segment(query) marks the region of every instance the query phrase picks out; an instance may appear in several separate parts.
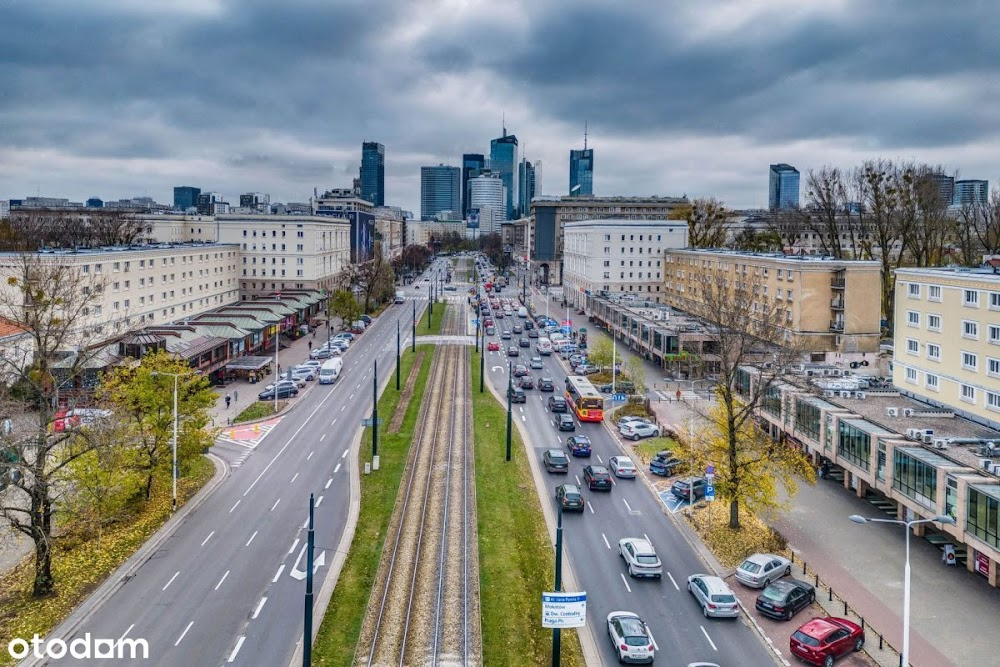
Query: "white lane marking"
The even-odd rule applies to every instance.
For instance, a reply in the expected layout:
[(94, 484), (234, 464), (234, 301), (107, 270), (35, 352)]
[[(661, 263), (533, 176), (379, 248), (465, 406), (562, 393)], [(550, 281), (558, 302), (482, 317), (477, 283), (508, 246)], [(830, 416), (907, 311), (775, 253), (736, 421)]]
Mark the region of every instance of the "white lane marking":
[(318, 497), (315, 503), (314, 507), (318, 507), (321, 503), (324, 497), (323, 495), (322, 495)]
[(603, 533), (602, 532), (602, 537), (608, 549), (610, 550), (611, 548), (610, 544), (605, 534)]
[(343, 460), (348, 454), (349, 450), (347, 449), (345, 449), (341, 457)]
[(268, 598), (266, 597), (262, 597), (254, 611), (252, 615), (252, 620), (258, 617)]
[(632, 509), (631, 507), (625, 498), (622, 498), (623, 502), (630, 513), (631, 511), (632, 513)]
[(651, 543), (651, 541), (649, 537), (648, 538), (648, 534), (644, 533), (643, 534), (643, 535), (646, 541)]
[[(341, 464), (339, 463), (335, 466), (334, 473), (334, 474), (338, 472), (341, 466)], [(332, 482), (332, 479), (331, 480)]]
[(320, 442), (322, 442), (325, 438), (326, 433), (322, 433), (320, 438)]
[(231, 570), (227, 570), (222, 577), (216, 586), (214, 590), (218, 590), (228, 576)]
[(523, 413), (524, 412), (524, 408), (519, 406), (519, 411)]
[(124, 638), (128, 636), (128, 635), (134, 627), (135, 625), (134, 623), (128, 627), (118, 640), (120, 644)]
[[(328, 480), (324, 487), (324, 490), (329, 489), (333, 481), (332, 477), (328, 479)], [(340, 464), (339, 463), (337, 467), (338, 469)], [(336, 468), (335, 471), (333, 472), (336, 472)]]
[(705, 637), (713, 649), (714, 651), (718, 651), (718, 649), (705, 629), (704, 626), (700, 626), (701, 629)]
[(521, 416), (522, 420), (522, 421), (526, 422), (526, 416), (522, 414)]
[(593, 515), (595, 513), (590, 501), (587, 501), (587, 504), (588, 508)]
[[(356, 389), (360, 389), (361, 385), (362, 386), (360, 382), (359, 382), (356, 387)], [(352, 396), (353, 398), (353, 393)]]
[(232, 513), (240, 503), (241, 501), (242, 500), (237, 500), (236, 502), (230, 510), (229, 513)]
[(354, 396), (354, 394), (352, 393), (349, 398), (349, 400), (353, 400)]
[(623, 573), (620, 573), (620, 576), (628, 592), (632, 592), (630, 586)]
[(310, 519), (309, 519), (308, 515), (302, 526), (302, 528), (305, 528), (309, 526)]
[(190, 621), (181, 634), (175, 642), (174, 647), (178, 646), (194, 623)]
[(161, 590), (164, 591), (167, 589), (180, 573), (178, 570), (169, 580), (163, 587)]
[(213, 529), (203, 541), (200, 546), (204, 546), (211, 538), (214, 534), (215, 531)]
[(652, 644), (656, 652), (659, 652), (659, 647), (655, 639), (652, 634), (647, 627), (646, 629), (649, 636)]
[(344, 411), (346, 408), (346, 404), (342, 406), (341, 411)]
[(310, 452), (310, 453), (307, 457), (307, 461), (310, 460), (314, 453), (314, 450)]
[(270, 510), (271, 511), (273, 512), (274, 510), (280, 502), (281, 499), (280, 498), (276, 500), (276, 501)]
[(244, 546), (248, 547), (257, 535), (259, 531), (255, 531)]
[(288, 552), (289, 554), (293, 553), (298, 544), (299, 544), (300, 540), (299, 538), (296, 538)]
[(671, 572), (667, 572), (668, 576), (668, 577), (675, 588), (675, 590), (679, 591), (679, 587), (678, 585), (672, 576)]
[(245, 640), (245, 635), (239, 637), (234, 649), (226, 662), (230, 663), (234, 662), (237, 655)]
[(335, 425), (336, 421), (336, 419), (335, 419), (331, 422), (331, 426)]
[(575, 474), (575, 477), (577, 484), (578, 487), (582, 485), (580, 481), (579, 476)]
[(272, 583), (276, 583), (280, 577), (285, 567), (285, 564), (281, 564), (276, 574), (272, 580)]
[(292, 483), (296, 480), (299, 475), (298, 471), (289, 482)]

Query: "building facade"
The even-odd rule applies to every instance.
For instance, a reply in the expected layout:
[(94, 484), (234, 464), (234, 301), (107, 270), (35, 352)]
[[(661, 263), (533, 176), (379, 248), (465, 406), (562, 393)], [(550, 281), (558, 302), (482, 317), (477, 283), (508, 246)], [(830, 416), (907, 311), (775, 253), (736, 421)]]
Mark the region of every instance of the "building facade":
[(240, 208), (245, 209), (250, 212), (255, 212), (263, 214), (270, 214), (270, 199), (269, 194), (253, 192), (240, 195)]
[(480, 154), (463, 154), (462, 159), (462, 182), (461, 186), (462, 198), (462, 218), (467, 219), (470, 197), (470, 193), (469, 184), (470, 180), (477, 177), (486, 170), (486, 159), (484, 155)]
[(178, 186), (173, 188), (173, 208), (180, 211), (185, 212), (189, 209), (196, 208), (198, 204), (198, 198), (201, 193), (201, 188), (190, 186)]
[(569, 196), (578, 196), (593, 195), (593, 149), (585, 149), (579, 150), (571, 150), (569, 166)]
[(822, 258), (708, 249), (667, 249), (665, 253), (665, 303), (685, 312), (698, 312), (704, 304), (705, 292), (702, 287), (703, 281), (752, 281), (761, 288), (757, 297), (762, 306), (766, 301), (769, 307), (760, 309), (757, 303), (748, 306), (755, 312), (773, 312), (775, 306), (784, 313), (785, 342), (806, 352), (838, 354), (865, 354), (878, 352), (880, 335), (880, 297), (876, 288), (880, 280), (880, 263), (876, 261), (851, 261)]
[(989, 185), (987, 180), (960, 180), (954, 182), (954, 194), (953, 205), (978, 204), (986, 204), (989, 196)]
[(334, 189), (324, 192), (323, 197), (314, 198), (311, 204), (313, 215), (337, 217), (349, 221), (351, 226), (351, 262), (365, 262), (372, 257), (375, 237), (375, 223), (374, 206), (371, 201), (356, 197), (351, 189)]
[(515, 135), (508, 135), (504, 127), (502, 137), (491, 140), (490, 163), (490, 169), (499, 175), (505, 188), (505, 207), (503, 220), (514, 219), (517, 197), (515, 170), (518, 160), (518, 141)]
[(421, 220), (433, 220), (440, 211), (452, 211), (459, 212), (461, 208), (461, 171), (459, 167), (440, 164), (436, 166), (427, 166), (421, 167)]
[(375, 206), (385, 206), (385, 146), (379, 143), (365, 141), (362, 146), (362, 161), (360, 170), (361, 188), (361, 198), (370, 202)]
[(470, 197), (469, 210), (471, 214), (478, 211), (479, 233), (483, 235), (488, 235), (500, 232), (500, 224), (507, 219), (506, 212), (507, 191), (500, 174), (496, 173), (487, 173), (470, 180)]
[(518, 165), (518, 204), (516, 213), (518, 217), (523, 217), (529, 214), (531, 201), (541, 190), (542, 165), (540, 161), (533, 163), (523, 158)]
[(566, 222), (565, 229), (563, 272), (564, 298), (575, 308), (583, 307), (589, 294), (625, 293), (658, 303), (662, 302), (664, 279), (664, 251), (669, 248), (685, 248), (688, 244), (688, 224), (683, 221), (635, 221), (615, 219)]
[(769, 209), (793, 209), (799, 207), (799, 188), (800, 174), (797, 169), (786, 163), (770, 164), (769, 173)]

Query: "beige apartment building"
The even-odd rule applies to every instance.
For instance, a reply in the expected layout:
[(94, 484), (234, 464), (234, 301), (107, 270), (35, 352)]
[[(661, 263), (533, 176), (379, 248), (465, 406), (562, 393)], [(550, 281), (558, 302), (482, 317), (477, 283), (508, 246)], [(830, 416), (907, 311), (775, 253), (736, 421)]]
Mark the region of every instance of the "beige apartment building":
[(991, 268), (907, 268), (896, 270), (893, 382), (901, 392), (933, 405), (945, 407), (971, 420), (1000, 430), (1000, 276)]
[(879, 263), (872, 261), (851, 261), (805, 256), (793, 256), (725, 250), (688, 248), (665, 250), (665, 303), (682, 311), (697, 311), (703, 297), (700, 285), (707, 278), (712, 279), (720, 274), (728, 281), (760, 281), (759, 299), (775, 305), (784, 312), (785, 340), (806, 352), (842, 355), (829, 360), (848, 361), (843, 355), (873, 353), (878, 351), (880, 334)]

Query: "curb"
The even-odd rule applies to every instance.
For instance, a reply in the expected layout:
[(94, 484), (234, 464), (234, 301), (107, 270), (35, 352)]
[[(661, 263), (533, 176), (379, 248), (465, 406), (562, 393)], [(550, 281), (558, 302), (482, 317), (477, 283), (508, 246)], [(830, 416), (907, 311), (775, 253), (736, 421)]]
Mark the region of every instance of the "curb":
[[(212, 478), (166, 522), (124, 563), (120, 566), (84, 601), (61, 623), (48, 635), (49, 639), (59, 637), (67, 639), (125, 584), (129, 581), (138, 569), (147, 562), (187, 517), (201, 506), (205, 501), (228, 476), (229, 472), (228, 464), (216, 455), (210, 453), (206, 454), (215, 465), (216, 471)], [(30, 657), (19, 663), (19, 667), (28, 667), (44, 664), (41, 658)]]

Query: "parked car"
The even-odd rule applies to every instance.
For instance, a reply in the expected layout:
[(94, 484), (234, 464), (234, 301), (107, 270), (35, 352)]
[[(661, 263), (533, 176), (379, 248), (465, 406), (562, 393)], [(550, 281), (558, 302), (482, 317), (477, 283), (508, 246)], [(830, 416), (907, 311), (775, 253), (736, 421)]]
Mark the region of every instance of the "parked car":
[(530, 389), (534, 389), (534, 382), (533, 378), (529, 375), (523, 375), (519, 380), (519, 387), (526, 390)]
[(577, 486), (572, 484), (564, 484), (556, 487), (556, 499), (562, 506), (563, 511), (578, 511), (582, 513), (584, 510), (584, 503), (581, 492)]
[[(283, 378), (278, 380), (276, 384), (279, 388), (288, 387), (298, 389), (305, 386), (304, 380), (300, 386), (299, 381), (292, 379)], [(264, 391), (269, 391), (274, 388), (275, 384), (271, 383), (264, 387)]]
[(614, 456), (609, 459), (609, 467), (615, 476), (619, 478), (635, 478), (637, 474), (637, 470), (635, 465), (629, 457), (625, 456)]
[(540, 356), (536, 356), (531, 358), (529, 364), (531, 369), (544, 369), (543, 361)]
[(626, 380), (617, 381), (613, 386), (610, 382), (595, 387), (602, 393), (620, 393), (631, 394), (635, 392), (635, 386), (634, 382)]
[(704, 477), (687, 477), (675, 481), (671, 488), (671, 493), (679, 499), (684, 500), (691, 498), (696, 500), (704, 496), (706, 481)]
[(755, 604), (756, 609), (763, 615), (780, 620), (790, 620), (798, 611), (809, 606), (815, 599), (815, 589), (812, 584), (794, 579), (782, 579), (768, 584), (757, 598)]
[(585, 376), (593, 374), (598, 373), (600, 369), (598, 367), (588, 363), (583, 363), (578, 365), (575, 369), (576, 374)]
[(538, 382), (538, 387), (539, 391), (546, 392), (554, 392), (554, 382), (552, 378), (546, 377), (541, 377)]
[(488, 351), (499, 351), (500, 349), (500, 343), (497, 341), (490, 341), (488, 344)]
[(372, 317), (366, 314), (363, 314), (358, 318), (362, 321), (367, 325), (370, 325), (372, 322)]
[(746, 558), (735, 571), (735, 578), (743, 584), (753, 588), (762, 588), (783, 576), (792, 574), (790, 562), (787, 558), (777, 555), (756, 553)]
[(326, 348), (318, 348), (311, 351), (309, 357), (315, 360), (329, 359), (332, 355), (330, 350)]
[(620, 663), (646, 664), (653, 664), (655, 653), (655, 646), (651, 635), (646, 625), (637, 614), (626, 611), (613, 611), (607, 615), (607, 629), (610, 640)]
[(683, 461), (673, 456), (669, 450), (660, 450), (653, 458), (650, 462), (649, 467), (651, 473), (662, 476), (670, 476), (673, 472)]
[(547, 402), (548, 409), (553, 413), (566, 413), (568, 409), (568, 405), (566, 399), (561, 396), (550, 396)]
[(701, 607), (705, 617), (736, 618), (739, 614), (739, 607), (735, 595), (725, 582), (720, 577), (704, 574), (695, 574), (688, 577), (688, 590)]
[(519, 377), (530, 374), (528, 368), (522, 364), (515, 364), (513, 368), (513, 377)]
[(354, 334), (350, 332), (339, 332), (332, 338), (337, 339), (345, 339), (349, 341), (349, 342), (353, 342), (355, 338)]
[(516, 346), (510, 346), (507, 350), (507, 357), (519, 357), (519, 348)]
[(619, 554), (626, 563), (630, 577), (645, 577), (662, 578), (662, 564), (656, 553), (654, 548), (649, 540), (642, 538), (624, 538), (619, 541)]
[(548, 473), (568, 473), (569, 467), (569, 459), (562, 450), (556, 449), (548, 449), (543, 454), (543, 463)]
[(577, 435), (567, 438), (566, 443), (572, 455), (582, 457), (590, 457), (592, 453), (591, 442), (587, 436)]
[(649, 437), (657, 437), (661, 434), (659, 427), (651, 424), (640, 422), (632, 422), (620, 427), (620, 433), (624, 438), (637, 441), (642, 438)]
[(865, 640), (863, 629), (857, 624), (847, 619), (836, 617), (814, 618), (803, 625), (792, 634), (789, 641), (791, 653), (809, 664), (825, 667), (832, 667), (836, 659), (851, 652), (861, 651)]
[(574, 419), (567, 413), (563, 412), (556, 415), (555, 422), (559, 431), (575, 431), (576, 424)]
[(296, 366), (291, 370), (293, 379), (297, 377), (309, 382), (315, 380), (317, 372), (313, 367), (305, 366)]
[(651, 424), (648, 418), (639, 416), (627, 415), (622, 417), (616, 422), (616, 426), (620, 429), (624, 426), (628, 424), (635, 423), (644, 423)]
[(589, 490), (595, 490), (600, 489), (610, 491), (614, 485), (610, 473), (606, 467), (599, 465), (587, 465), (583, 471), (583, 480)]
[(298, 365), (301, 367), (307, 367), (314, 368), (318, 373), (318, 370), (322, 365), (323, 362), (316, 360), (307, 360)]
[[(286, 386), (277, 387), (277, 398), (280, 399), (297, 396), (298, 392), (298, 388), (294, 386)], [(266, 389), (258, 394), (258, 401), (275, 400), (275, 389)]]

